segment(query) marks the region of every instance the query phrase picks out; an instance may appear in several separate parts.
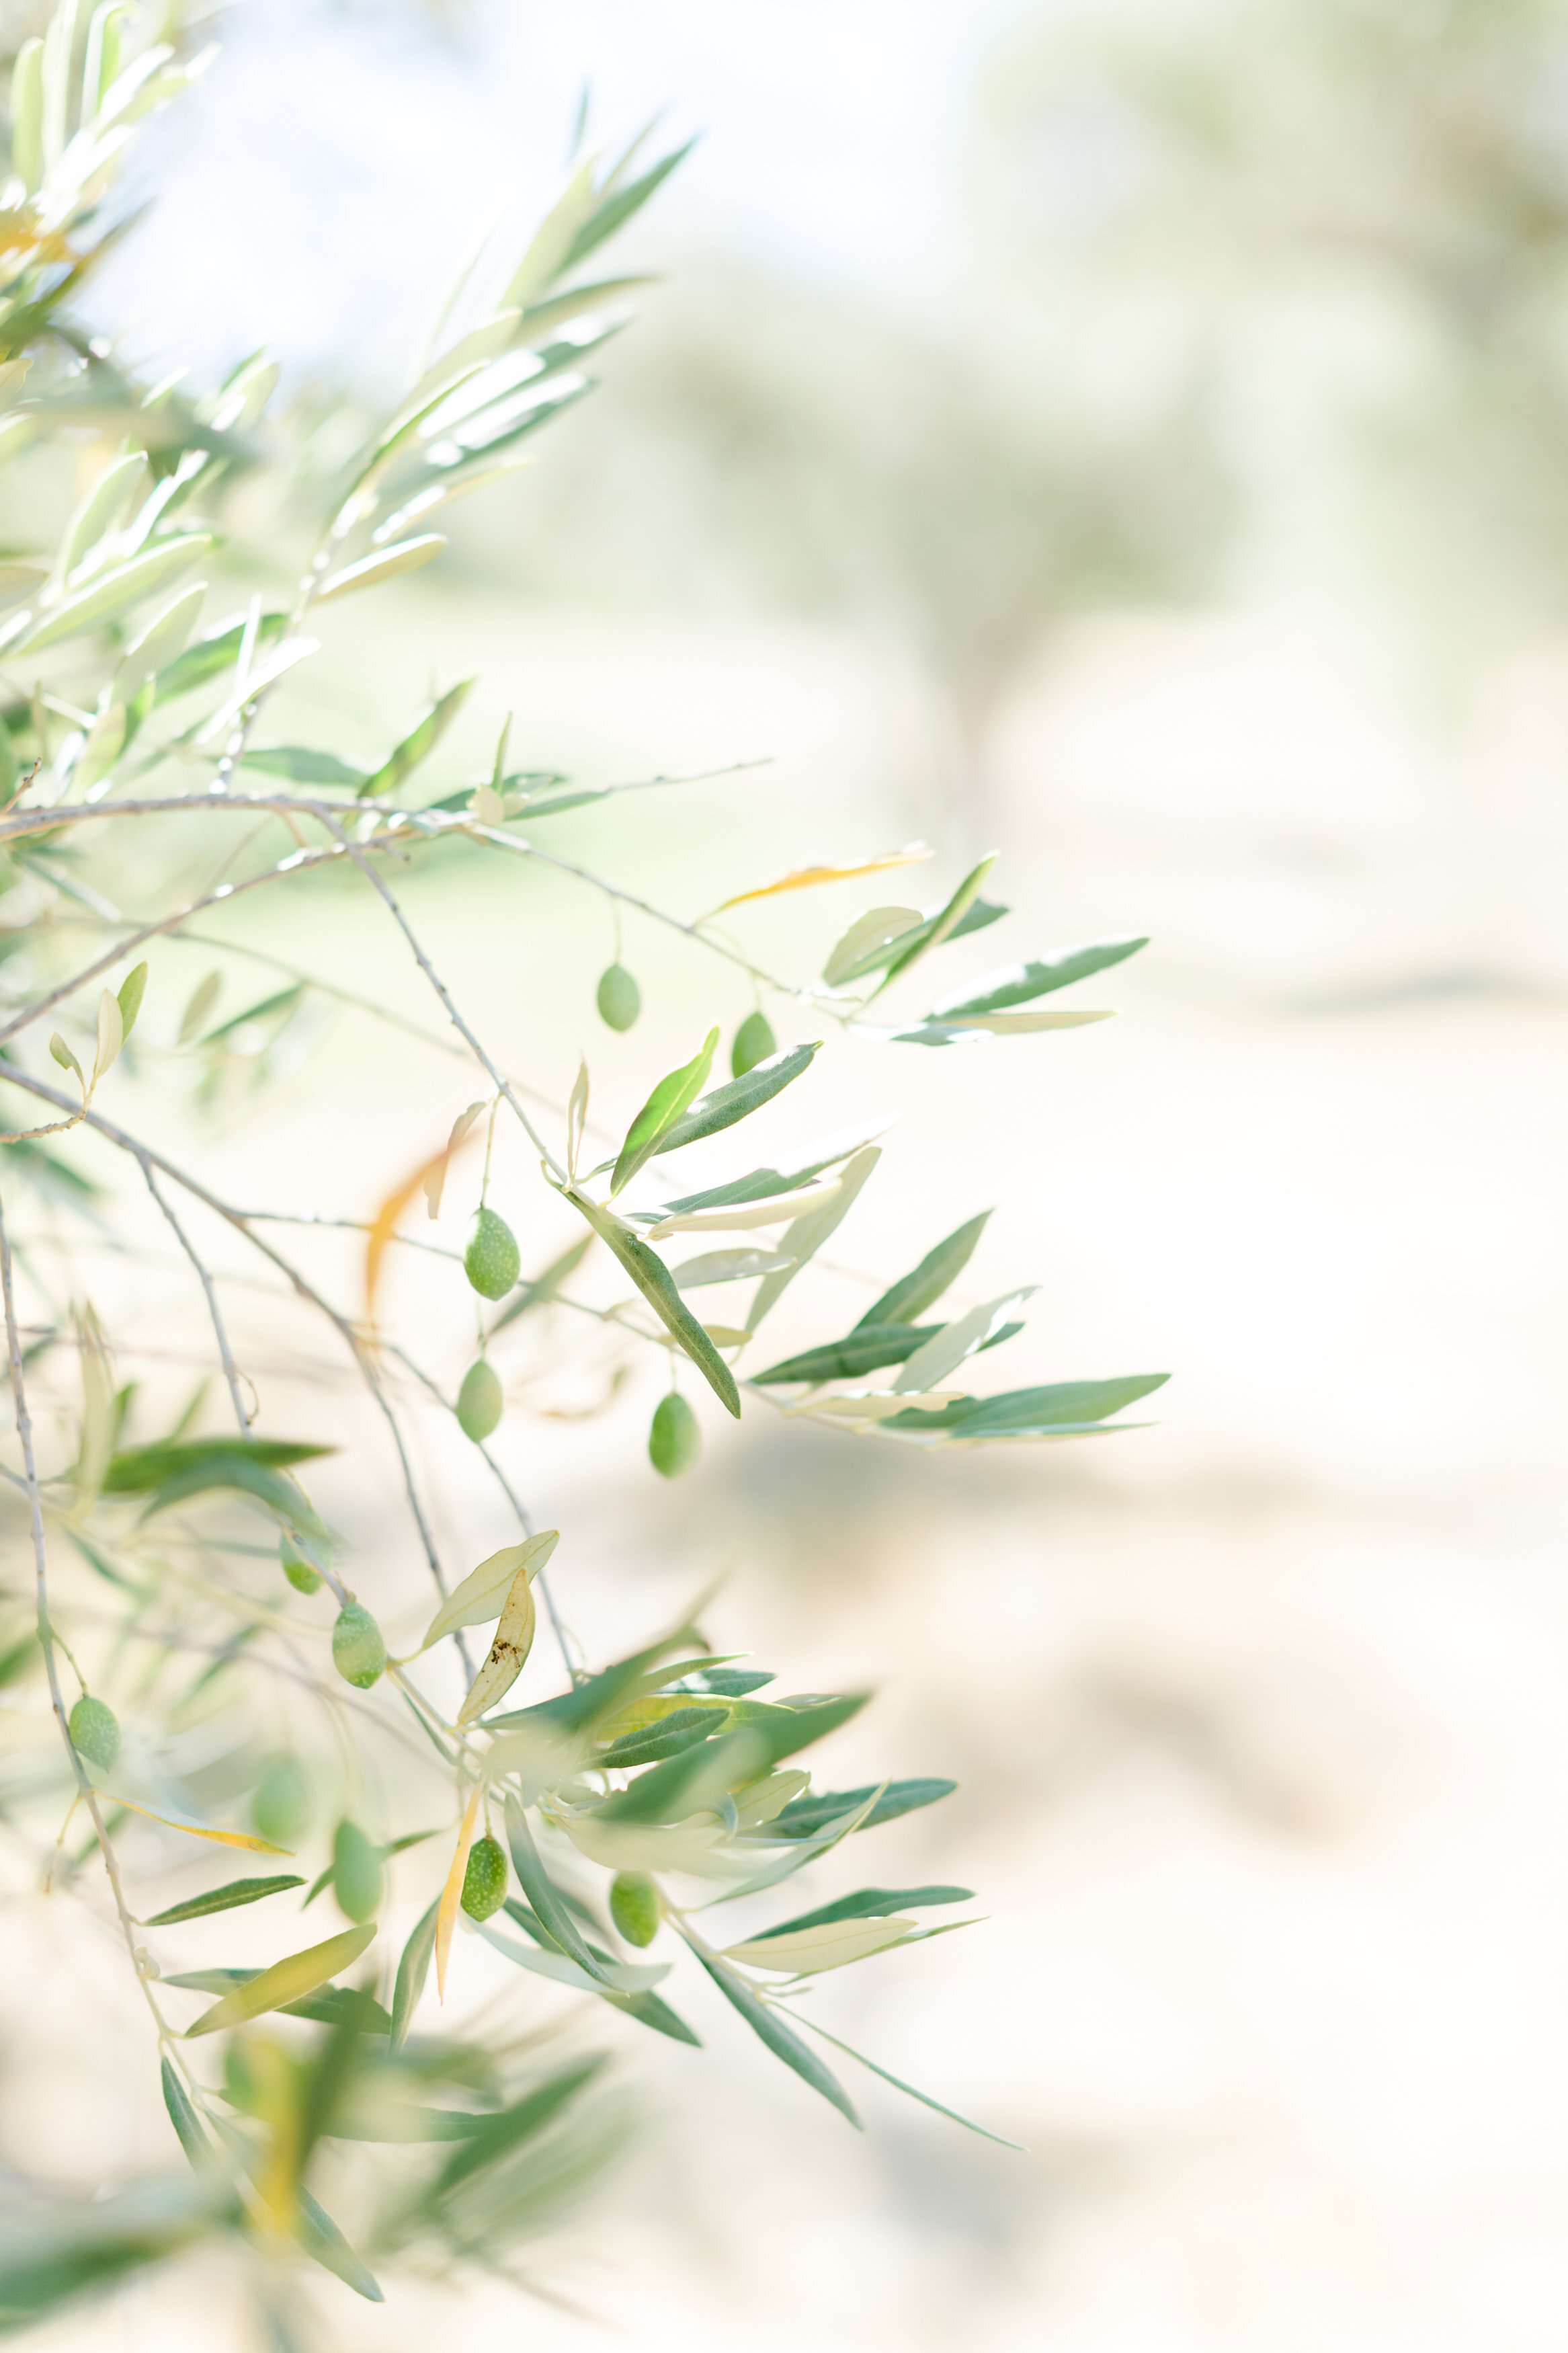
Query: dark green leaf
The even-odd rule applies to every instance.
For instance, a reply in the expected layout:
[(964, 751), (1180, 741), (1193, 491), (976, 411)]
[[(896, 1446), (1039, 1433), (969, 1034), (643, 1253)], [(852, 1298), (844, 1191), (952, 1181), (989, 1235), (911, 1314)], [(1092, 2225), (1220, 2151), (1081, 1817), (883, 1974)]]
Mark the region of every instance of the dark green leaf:
[(594, 1763), (605, 1769), (626, 1769), (669, 1757), (726, 1728), (729, 1721), (728, 1710), (710, 1706), (678, 1710), (637, 1730), (627, 1733), (599, 1752)]
[(1096, 1427), (1110, 1416), (1163, 1386), (1171, 1377), (1163, 1374), (1107, 1380), (1051, 1385), (1002, 1393), (991, 1398), (961, 1398), (937, 1411), (915, 1408), (889, 1418), (880, 1427), (973, 1439), (1076, 1433)]
[(793, 1192), (826, 1169), (848, 1158), (879, 1131), (874, 1124), (824, 1141), (831, 1147), (824, 1156), (819, 1145), (816, 1155), (785, 1169), (769, 1168), (757, 1170), (731, 1183), (673, 1201), (656, 1213), (647, 1213), (651, 1223), (659, 1218), (712, 1208), (728, 1207)]
[(666, 1653), (683, 1641), (691, 1630), (688, 1628), (584, 1680), (553, 1699), (485, 1720), (487, 1731), (542, 1724), (565, 1733), (586, 1732), (609, 1716)]
[(280, 745), (248, 749), (242, 754), (242, 765), (304, 785), (333, 786), (357, 791), (362, 785), (364, 772), (350, 765), (331, 754), (302, 747)]
[(402, 1951), (396, 1973), (391, 2015), (389, 2051), (395, 2054), (406, 2041), (410, 2021), (422, 1996), (433, 1956), (440, 1898), (436, 1899), (416, 1925)]
[(355, 782), (359, 797), (381, 797), (392, 793), (418, 765), (432, 752), (457, 714), (474, 682), (472, 678), (460, 682), (437, 700), (379, 768)]
[(167, 1443), (156, 1442), (124, 1451), (112, 1457), (102, 1483), (105, 1493), (142, 1493), (155, 1490), (184, 1471), (214, 1462), (226, 1465), (236, 1458), (271, 1467), (285, 1467), (334, 1451), (334, 1448), (310, 1443), (228, 1437)]
[(245, 1879), (229, 1883), (174, 1905), (148, 1919), (143, 1925), (150, 1926), (166, 1926), (249, 1904), (303, 1883), (301, 1875), (286, 1875), (274, 1877)]
[(197, 1042), (202, 1047), (207, 1047), (237, 1031), (247, 1025), (273, 1018), (292, 1009), (305, 993), (305, 984), (300, 983), (274, 993), (245, 1008), (203, 1034)]
[(845, 1920), (889, 1916), (919, 1906), (967, 1901), (973, 1898), (973, 1890), (940, 1884), (903, 1890), (867, 1889), (751, 1935), (750, 1941), (755, 1942)]
[[(854, 1810), (877, 1795), (877, 1784), (849, 1791), (810, 1793), (789, 1803), (767, 1827), (769, 1836), (789, 1839), (815, 1837), (845, 1814)], [(889, 1783), (859, 1827), (862, 1831), (937, 1801), (952, 1792), (959, 1785), (951, 1779), (921, 1778)]]
[(559, 1948), (594, 1978), (603, 1979), (603, 1970), (574, 1923), (538, 1852), (527, 1823), (525, 1812), (514, 1796), (508, 1796), (504, 1809), (508, 1844), (519, 1883), (547, 1935)]
[(667, 1074), (656, 1086), (632, 1122), (614, 1166), (610, 1197), (617, 1195), (676, 1126), (706, 1081), (720, 1036), (718, 1028), (710, 1029), (702, 1049), (689, 1063)]
[(835, 2077), (768, 2004), (764, 2003), (748, 1985), (721, 1961), (699, 1949), (698, 1957), (713, 1981), (766, 2046), (846, 2116), (858, 2130), (861, 2128), (857, 2112)]
[(974, 1217), (933, 1248), (914, 1270), (891, 1286), (866, 1313), (855, 1328), (857, 1333), (889, 1324), (910, 1324), (938, 1299), (967, 1264), (992, 1212), (988, 1210)]
[(435, 2185), (434, 2195), (441, 2198), (468, 2176), (506, 2155), (522, 2142), (543, 2130), (605, 2063), (597, 2054), (551, 2077), (521, 2102), (484, 2119), (445, 2166)]
[(756, 1386), (790, 1382), (821, 1383), (831, 1379), (857, 1377), (874, 1370), (901, 1363), (945, 1326), (939, 1324), (921, 1326), (889, 1321), (858, 1325), (847, 1338), (812, 1347), (751, 1377)]
[(1149, 944), (1147, 936), (1118, 938), (1058, 951), (1055, 955), (1001, 970), (939, 1002), (926, 1018), (930, 1022), (942, 1022), (1003, 1010), (1032, 1000), (1125, 960)]
[(742, 1410), (734, 1377), (703, 1329), (687, 1309), (663, 1261), (609, 1209), (601, 1208), (573, 1189), (566, 1196), (611, 1249), (663, 1322), (704, 1376), (727, 1409), (738, 1419)]
[(491, 1337), (526, 1313), (551, 1303), (563, 1283), (573, 1273), (593, 1246), (593, 1234), (583, 1237), (547, 1266), (540, 1276), (523, 1283), (516, 1295), (490, 1326)]
[(701, 2048), (701, 2039), (656, 1991), (648, 1989), (628, 1994), (606, 1989), (600, 1998), (649, 2028), (679, 2042)]
[(696, 1103), (691, 1111), (663, 1131), (656, 1149), (660, 1156), (730, 1127), (777, 1095), (808, 1068), (822, 1041), (801, 1045), (756, 1064), (742, 1076), (721, 1085)]
[(721, 1794), (759, 1779), (776, 1764), (834, 1730), (865, 1705), (866, 1694), (857, 1694), (798, 1709), (775, 1708), (758, 1703), (750, 1704), (743, 1726), (688, 1749), (639, 1775), (626, 1789), (605, 1799), (596, 1818), (607, 1821), (656, 1823), (676, 1821), (712, 1805)]

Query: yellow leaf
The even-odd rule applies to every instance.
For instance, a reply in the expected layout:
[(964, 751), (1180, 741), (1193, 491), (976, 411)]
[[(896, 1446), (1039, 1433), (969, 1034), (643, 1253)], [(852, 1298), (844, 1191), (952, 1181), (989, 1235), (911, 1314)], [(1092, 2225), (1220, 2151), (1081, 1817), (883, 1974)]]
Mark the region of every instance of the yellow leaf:
[(476, 1676), (456, 1720), (459, 1727), (469, 1723), (506, 1693), (521, 1672), (531, 1649), (535, 1627), (535, 1609), (530, 1579), (534, 1568), (542, 1564), (538, 1560), (519, 1569), (506, 1599), (490, 1651)]
[(766, 885), (742, 892), (727, 900), (697, 921), (705, 923), (729, 909), (759, 899), (924, 861), (934, 854), (930, 846), (918, 841), (895, 853), (851, 866), (819, 865), (794, 871)]
[(720, 1348), (737, 1347), (744, 1345), (752, 1335), (742, 1328), (714, 1324), (703, 1327), (713, 1345)]
[(465, 1879), (467, 1865), (485, 1784), (482, 1779), (475, 1785), (463, 1818), (453, 1860), (440, 1902), (435, 1944), (435, 1957), (439, 2000), (444, 2002), (445, 1981), (450, 1946)]
[(221, 1999), (186, 2031), (187, 2039), (236, 2026), (263, 2013), (303, 1998), (357, 1959), (376, 1936), (377, 1925), (372, 1920), (278, 1962)]
[(440, 1156), (423, 1179), (429, 1219), (438, 1219), (447, 1168), (452, 1155), (485, 1106), (483, 1100), (469, 1105), (456, 1120), (451, 1130), (446, 1154)]
[[(423, 1187), (428, 1200), (432, 1184), (438, 1178), (443, 1181), (447, 1166), (463, 1142), (468, 1114), (462, 1115), (447, 1147), (425, 1161), (382, 1201), (373, 1220), (367, 1244), (365, 1279), (365, 1321), (374, 1322), (374, 1307), (384, 1253), (403, 1213), (415, 1194)], [(439, 1189), (435, 1196), (438, 1204)]]
[(225, 1845), (243, 1850), (274, 1854), (291, 1855), (294, 1852), (254, 1835), (215, 1829), (191, 1820), (159, 1813), (116, 1792), (110, 1792), (115, 1804), (122, 1806), (161, 1824)]
[(432, 1621), (422, 1644), (422, 1650), (458, 1629), (499, 1617), (520, 1571), (532, 1578), (551, 1558), (560, 1537), (558, 1529), (539, 1532), (523, 1543), (505, 1547), (488, 1557), (454, 1590)]

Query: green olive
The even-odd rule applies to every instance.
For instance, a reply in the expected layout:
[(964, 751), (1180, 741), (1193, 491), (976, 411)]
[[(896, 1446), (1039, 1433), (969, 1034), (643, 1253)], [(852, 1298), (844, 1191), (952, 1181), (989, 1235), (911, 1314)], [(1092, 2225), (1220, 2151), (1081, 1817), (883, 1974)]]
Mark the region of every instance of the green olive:
[(493, 1432), (503, 1414), (503, 1395), (500, 1378), (485, 1359), (481, 1358), (469, 1366), (459, 1389), (457, 1405), (457, 1418), (464, 1432), (477, 1443)]
[(655, 1468), (666, 1478), (676, 1478), (691, 1466), (701, 1451), (700, 1427), (694, 1409), (681, 1395), (672, 1392), (661, 1399), (653, 1416), (648, 1442), (648, 1455)]
[(271, 1842), (290, 1848), (308, 1824), (311, 1810), (310, 1784), (303, 1767), (294, 1757), (282, 1753), (269, 1760), (251, 1797), (250, 1816), (255, 1831)]
[(758, 1008), (748, 1016), (739, 1027), (732, 1042), (731, 1062), (732, 1075), (738, 1079), (777, 1051), (774, 1034), (765, 1015)]
[(348, 1819), (339, 1822), (334, 1835), (332, 1873), (334, 1895), (341, 1909), (349, 1919), (360, 1924), (374, 1915), (380, 1905), (384, 1887), (381, 1851), (359, 1826)]
[(461, 1897), (462, 1909), (474, 1920), (481, 1922), (490, 1917), (504, 1902), (508, 1880), (507, 1858), (499, 1840), (487, 1834), (474, 1842), (468, 1857)]
[(279, 1541), (279, 1560), (285, 1575), (291, 1585), (301, 1593), (310, 1594), (319, 1589), (322, 1582), (321, 1571), (289, 1532), (285, 1531)]
[(601, 976), (596, 992), (597, 1009), (605, 1023), (617, 1032), (626, 1032), (636, 1023), (641, 1009), (641, 995), (637, 981), (625, 966), (617, 962), (612, 964)]
[(609, 1893), (609, 1909), (616, 1927), (626, 1941), (638, 1947), (647, 1947), (657, 1936), (662, 1917), (662, 1903), (656, 1884), (646, 1873), (624, 1870), (616, 1875)]
[(113, 1767), (121, 1750), (121, 1731), (114, 1712), (101, 1700), (83, 1694), (69, 1712), (68, 1727), (71, 1740), (79, 1754), (90, 1764), (106, 1772)]
[(487, 1299), (500, 1300), (518, 1281), (521, 1264), (520, 1248), (510, 1227), (496, 1212), (485, 1207), (476, 1211), (464, 1259), (465, 1271), (473, 1288)]
[(332, 1636), (332, 1661), (342, 1677), (358, 1688), (368, 1689), (379, 1679), (386, 1665), (386, 1651), (381, 1630), (372, 1614), (360, 1602), (353, 1601), (344, 1606), (335, 1621)]

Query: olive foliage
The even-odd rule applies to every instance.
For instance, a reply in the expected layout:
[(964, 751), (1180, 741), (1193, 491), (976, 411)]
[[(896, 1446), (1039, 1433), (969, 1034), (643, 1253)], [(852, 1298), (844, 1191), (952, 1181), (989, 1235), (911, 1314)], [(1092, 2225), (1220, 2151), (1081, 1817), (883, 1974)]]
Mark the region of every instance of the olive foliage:
[[(805, 1757), (862, 1708), (863, 1693), (777, 1694), (773, 1673), (713, 1651), (699, 1597), (668, 1625), (628, 1628), (621, 1656), (586, 1657), (571, 1627), (572, 1532), (534, 1526), (508, 1441), (507, 1349), (574, 1314), (670, 1369), (647, 1441), (653, 1473), (689, 1474), (702, 1445), (693, 1396), (921, 1451), (1097, 1433), (1162, 1376), (995, 1388), (978, 1360), (1016, 1333), (1029, 1286), (951, 1308), (985, 1220), (971, 1209), (846, 1331), (771, 1360), (760, 1327), (846, 1219), (881, 1157), (874, 1129), (826, 1135), (726, 1180), (684, 1155), (784, 1095), (805, 1107), (825, 1036), (1030, 1054), (1030, 1036), (1103, 1018), (1057, 997), (1144, 944), (1116, 938), (962, 979), (965, 944), (999, 917), (986, 858), (931, 903), (868, 906), (811, 980), (772, 976), (740, 944), (753, 902), (833, 881), (909, 872), (924, 850), (754, 882), (696, 922), (630, 901), (710, 959), (741, 1006), (662, 1076), (656, 1053), (630, 1124), (595, 1125), (585, 1063), (565, 1104), (550, 1104), (500, 1063), (409, 920), (399, 878), (450, 844), (497, 860), (550, 861), (550, 819), (628, 790), (512, 765), (506, 727), (480, 775), (432, 793), (428, 767), (472, 682), (446, 690), (357, 765), (276, 731), (324, 610), (439, 558), (446, 506), (519, 463), (536, 432), (590, 391), (586, 355), (623, 322), (629, 290), (601, 253), (679, 163), (679, 153), (581, 158), (493, 307), (456, 300), (416, 377), (337, 479), (291, 599), (212, 610), (230, 487), (287, 461), (263, 354), (206, 396), (142, 381), (79, 322), (79, 289), (119, 232), (113, 178), (136, 121), (183, 90), (202, 60), (146, 33), (132, 7), (65, 1), (15, 61), (0, 268), (0, 460), (36, 512), (69, 458), (78, 489), (52, 546), (10, 550), (0, 572), (0, 882), (15, 898), (0, 965), (0, 1265), (16, 1444), (7, 1447), (11, 1715), (58, 1735), (5, 1798), (5, 1825), (51, 1894), (112, 1929), (142, 1998), (171, 2130), (171, 2168), (81, 2204), (26, 2186), (0, 2235), (0, 2327), (25, 2328), (63, 2302), (216, 2237), (242, 2245), (275, 2342), (308, 2342), (311, 2263), (373, 2300), (389, 2265), (515, 2267), (527, 2238), (589, 2179), (621, 2131), (610, 2056), (633, 2028), (697, 2043), (679, 2002), (708, 1981), (777, 2060), (853, 2124), (844, 2058), (897, 2083), (797, 2005), (815, 1976), (949, 1932), (963, 1887), (858, 1885), (803, 1908), (782, 1883), (952, 1788), (940, 1777), (819, 1787)], [(393, 960), (414, 960), (475, 1099), (459, 1113), (432, 1086), (427, 1154), (350, 1232), (363, 1295), (335, 1297), (295, 1255), (287, 1222), (174, 1155), (159, 1113), (173, 1083), (206, 1097), (237, 1060), (255, 1092), (288, 1086), (287, 1039), (312, 1005), (395, 1019), (378, 997), (284, 965), (257, 999), (219, 1018), (218, 993), (247, 945), (221, 927), (237, 898), (310, 894), (329, 874), (370, 899)], [(145, 1337), (92, 1306), (90, 1250), (122, 1230), (129, 1196), (100, 1176), (107, 1157), (156, 1208), (205, 1331), (214, 1382), (172, 1417), (115, 1367)], [(273, 1429), (231, 1334), (237, 1274), (208, 1237), (248, 1255), (369, 1399), (370, 1421)], [(419, 1430), (448, 1425), (510, 1516), (511, 1538), (475, 1566), (449, 1558)], [(385, 1305), (389, 1255), (435, 1250), (457, 1329), (479, 1318), (468, 1370), (445, 1385)], [(532, 1270), (490, 1186), (500, 1124), (577, 1239)], [(409, 1620), (369, 1496), (390, 1481), (429, 1596)], [(364, 1449), (365, 1525), (312, 1499), (312, 1471)], [(647, 1017), (641, 985), (618, 958), (595, 982), (598, 1015), (621, 1033)], [(488, 1995), (499, 1959), (548, 2011), (520, 2033)], [(167, 957), (211, 928), (226, 961), (187, 995)], [(245, 1962), (194, 1967), (198, 1924), (228, 1914)], [(222, 869), (194, 896), (176, 883), (195, 827)], [(329, 2152), (353, 2237), (318, 2200)], [(542, 1622), (552, 1664), (515, 1695)], [(581, 885), (619, 909), (617, 887), (574, 865)], [(186, 1892), (152, 1910), (169, 1873)]]

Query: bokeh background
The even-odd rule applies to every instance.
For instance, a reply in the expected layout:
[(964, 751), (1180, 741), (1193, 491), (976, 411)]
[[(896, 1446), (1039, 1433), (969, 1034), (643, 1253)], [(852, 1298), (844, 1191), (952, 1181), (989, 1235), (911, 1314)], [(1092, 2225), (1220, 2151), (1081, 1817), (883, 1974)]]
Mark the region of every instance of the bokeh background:
[[(561, 846), (688, 912), (791, 865), (935, 839), (943, 877), (999, 847), (1013, 917), (973, 969), (1060, 941), (1148, 931), (1103, 1028), (945, 1055), (849, 1048), (821, 1076), (812, 1130), (897, 1112), (884, 1177), (838, 1240), (846, 1301), (994, 1200), (973, 1293), (1042, 1284), (1008, 1381), (1172, 1368), (1152, 1427), (1097, 1443), (936, 1460), (747, 1422), (679, 1489), (656, 1482), (640, 1451), (654, 1389), (635, 1384), (592, 1421), (528, 1418), (534, 1360), (516, 1359), (517, 1461), (542, 1518), (578, 1531), (574, 1622), (607, 1642), (728, 1567), (723, 1630), (814, 1687), (875, 1676), (882, 1697), (837, 1752), (855, 1769), (952, 1772), (961, 1794), (880, 1836), (875, 1874), (973, 1883), (991, 1924), (823, 1984), (822, 2017), (898, 2071), (1028, 2146), (1010, 2157), (869, 2084), (861, 2140), (710, 2010), (711, 2053), (629, 2049), (649, 2126), (594, 2215), (541, 2266), (545, 2284), (638, 2348), (1094, 2353), (1555, 2353), (1568, 2337), (1568, 1613), (1563, 1470), (1568, 786), (1568, 6), (1563, 0), (240, 0), (205, 87), (149, 132), (139, 171), (158, 202), (96, 294), (98, 320), (143, 361), (209, 377), (265, 341), (304, 414), (385, 396), (476, 237), (548, 199), (584, 83), (596, 132), (702, 135), (634, 241), (662, 283), (520, 481), (459, 510), (444, 564), (331, 621), (336, 691), (301, 689), (293, 732), (349, 754), (394, 733), (426, 679), (483, 678), (443, 758), (458, 776), (508, 708), (529, 759), (597, 779), (769, 761), (746, 776), (563, 821)], [(615, 943), (595, 900), (464, 868), (410, 898), (513, 1062), (563, 1094), (584, 1040), (608, 1100), (631, 1093), (649, 1044), (595, 1029), (589, 992)], [(262, 1123), (235, 1117), (207, 1146), (235, 1189), (358, 1216), (462, 1103), (462, 1082), (370, 1027), (338, 1024)], [(337, 2299), (345, 2348), (519, 2337), (551, 2353), (605, 2340), (577, 2312), (488, 2289), (384, 2315)], [(40, 2338), (61, 2348), (226, 2346), (217, 2275), (195, 2269)], [(625, 953), (679, 1025), (743, 1011), (704, 966), (631, 923)], [(324, 924), (231, 934), (363, 976), (376, 922), (345, 895)], [(164, 2158), (163, 2118), (132, 2080), (75, 2086), (121, 2162)], [(768, 956), (816, 957), (861, 903), (826, 896), (755, 918)]]

